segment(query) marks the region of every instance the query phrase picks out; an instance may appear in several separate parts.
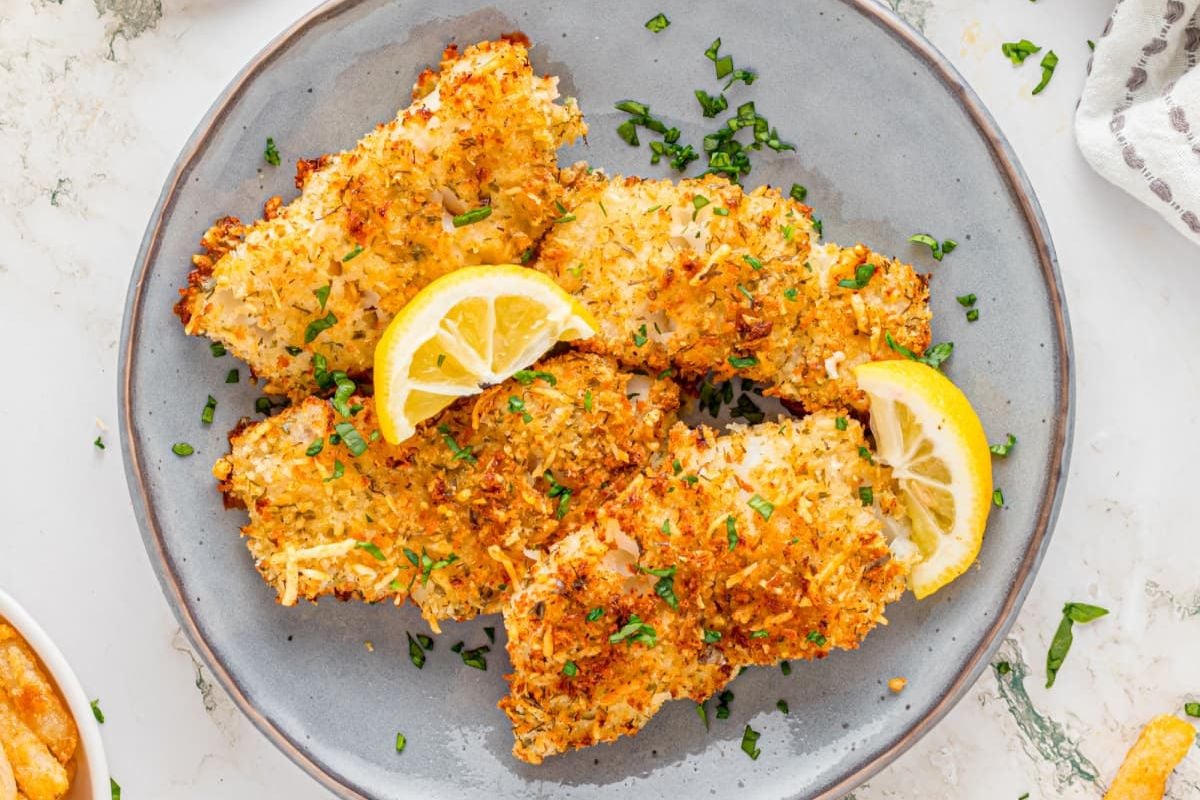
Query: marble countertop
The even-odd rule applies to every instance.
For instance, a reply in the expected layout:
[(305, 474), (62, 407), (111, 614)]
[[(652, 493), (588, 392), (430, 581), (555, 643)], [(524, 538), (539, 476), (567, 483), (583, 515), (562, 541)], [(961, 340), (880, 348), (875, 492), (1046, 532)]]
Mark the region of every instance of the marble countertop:
[[(4, 532), (0, 535), (0, 585), (16, 596), (56, 639), (108, 716), (103, 730), (112, 771), (129, 798), (329, 797), (254, 730), (197, 662), (164, 600), (136, 530), (115, 435), (118, 338), (130, 270), (147, 220), (174, 158), (210, 104), (245, 61), (317, 2), (304, 0), (0, 0), (0, 330), (9, 389), (0, 396), (0, 419), (5, 420)], [(1032, 3), (977, 0), (888, 0), (952, 59), (1001, 123), (1033, 181), (1057, 244), (1073, 327), (1078, 370), (1075, 450), (1062, 515), (1039, 576), (1002, 652), (1019, 669), (1027, 662), (1038, 676), (1065, 600), (1086, 601), (1114, 610), (1104, 621), (1076, 628), (1074, 648), (1054, 688), (1000, 685), (989, 670), (943, 723), (900, 760), (850, 796), (856, 798), (1098, 798), (1143, 722), (1200, 696), (1200, 541), (1189, 507), (1194, 489), (1189, 446), (1199, 442), (1200, 319), (1190, 302), (1200, 296), (1200, 253), (1151, 212), (1089, 171), (1072, 142), (1072, 117), (1089, 53), (1086, 42), (1102, 30), (1113, 0)], [(1031, 97), (1040, 70), (1014, 70), (1000, 54), (1000, 42), (1025, 37), (1055, 49), (1062, 61), (1047, 92)], [(1176, 772), (1168, 798), (1200, 797), (1200, 755), (1193, 753)], [(104, 452), (92, 446), (98, 434), (111, 444)]]

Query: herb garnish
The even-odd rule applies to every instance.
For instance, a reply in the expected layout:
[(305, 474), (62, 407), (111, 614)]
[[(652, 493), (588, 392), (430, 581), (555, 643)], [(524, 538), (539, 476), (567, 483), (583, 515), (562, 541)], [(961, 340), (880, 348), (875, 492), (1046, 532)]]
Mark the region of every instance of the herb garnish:
[(99, 450), (105, 450), (106, 446), (102, 439), (102, 436), (98, 435), (92, 444)]
[(331, 310), (325, 317), (311, 321), (306, 328), (305, 333), (304, 340), (306, 344), (310, 343), (317, 338), (320, 333), (334, 326), (339, 320)]
[(1184, 710), (1187, 715), (1191, 717), (1200, 717), (1200, 702), (1189, 702), (1184, 704)]
[(396, 752), (399, 753), (403, 752), (406, 746), (407, 742), (406, 736), (402, 733), (397, 732), (396, 736), (395, 745)]
[(847, 430), (848, 424), (847, 418), (843, 416), (839, 416), (835, 418), (835, 428), (840, 431), (844, 431)]
[(640, 617), (635, 614), (629, 617), (627, 623), (616, 632), (610, 635), (609, 640), (610, 644), (617, 644), (623, 641), (629, 643), (637, 642), (650, 647), (655, 647), (657, 643), (657, 635), (653, 627), (643, 622)]
[(344, 263), (354, 259), (363, 252), (364, 248), (360, 245), (356, 244), (352, 250), (342, 257), (342, 262)]
[(323, 450), (324, 444), (323, 437), (317, 437), (308, 447), (305, 452), (307, 456), (316, 456)]
[(313, 291), (314, 296), (317, 298), (321, 310), (324, 311), (331, 289), (331, 285), (328, 284)]
[(755, 493), (750, 499), (747, 504), (755, 511), (766, 521), (770, 519), (774, 510), (774, 505), (764, 498)]
[(789, 707), (787, 703), (784, 699), (779, 699), (776, 704), (777, 709), (782, 713), (786, 715), (790, 713)]
[(753, 730), (749, 724), (746, 723), (741, 744), (741, 749), (753, 760), (757, 760), (762, 750), (756, 746), (761, 734)]
[(171, 449), (174, 454), (180, 457), (184, 457), (192, 455), (194, 452), (193, 446), (185, 442), (180, 442), (173, 444)]
[(526, 369), (515, 372), (512, 377), (524, 386), (529, 386), (537, 380), (542, 380), (548, 383), (552, 386), (556, 385), (557, 381), (555, 376), (549, 372), (529, 370)]
[(727, 359), (728, 363), (736, 369), (742, 369), (756, 366), (759, 362), (757, 358), (753, 356), (731, 356)]
[(415, 667), (422, 669), (425, 663), (426, 659), (425, 653), (418, 642), (411, 633), (406, 632), (408, 643), (408, 649), (410, 660)]
[(1032, 93), (1034, 96), (1040, 94), (1046, 87), (1050, 81), (1059, 62), (1058, 56), (1051, 49), (1043, 58), (1040, 64), (1043, 71), (1041, 80)]
[(863, 486), (858, 488), (858, 493), (862, 506), (870, 506), (874, 504), (873, 488), (870, 486)]
[(1017, 440), (1013, 434), (1009, 433), (1004, 443), (990, 445), (989, 449), (992, 454), (1002, 457), (1006, 457), (1015, 445)]
[(486, 645), (469, 650), (464, 649), (460, 651), (460, 655), (464, 664), (470, 667), (484, 671), (487, 671), (487, 663), (484, 654), (490, 652), (490, 648)]
[(643, 323), (635, 333), (633, 336), (633, 341), (636, 347), (642, 347), (647, 343), (648, 337), (647, 326)]
[(949, 239), (940, 242), (932, 236), (926, 233), (918, 233), (909, 237), (910, 242), (916, 244), (925, 245), (929, 248), (934, 259), (941, 262), (945, 256), (952, 252), (957, 248), (958, 244), (955, 240)]
[(1005, 500), (1002, 489), (1000, 488), (996, 488), (993, 493), (993, 504), (997, 507), (1003, 507)]
[(344, 465), (340, 460), (335, 459), (331, 475), (323, 480), (323, 482), (330, 482), (334, 480), (339, 479), (344, 476)]
[(90, 702), (92, 712), (98, 723), (103, 724), (105, 721), (105, 717), (100, 707), (98, 698)]
[(227, 373), (225, 381), (226, 384), (237, 384), (240, 378), (240, 374), (238, 368), (233, 368)]
[(220, 342), (214, 342), (210, 344), (210, 350), (213, 357), (222, 357), (227, 353), (226, 349)]
[(546, 470), (543, 474), (543, 476), (551, 486), (547, 494), (550, 499), (558, 498), (558, 502), (556, 510), (556, 518), (561, 519), (565, 516), (569, 509), (569, 504), (574, 491), (558, 483), (551, 470)]
[(266, 162), (272, 166), (278, 167), (281, 163), (281, 158), (274, 140), (272, 137), (267, 137), (264, 153), (264, 158)]
[(386, 557), (380, 548), (374, 544), (368, 541), (360, 541), (355, 543), (355, 547), (366, 551), (376, 559), (380, 561), (385, 561)]
[(669, 20), (664, 14), (660, 12), (646, 22), (645, 27), (653, 33), (657, 34), (663, 31), (671, 24)]
[(368, 446), (367, 442), (356, 429), (352, 423), (346, 422), (338, 422), (334, 427), (341, 440), (355, 457), (360, 456), (367, 450)]
[(697, 89), (694, 93), (701, 107), (703, 116), (708, 119), (714, 117), (721, 112), (727, 110), (728, 106), (728, 102), (723, 93), (715, 96), (710, 95), (705, 91), (701, 89)]
[(808, 192), (807, 187), (797, 183), (792, 183), (788, 196), (802, 203), (806, 200)]
[(473, 224), (484, 220), (490, 216), (492, 212), (491, 206), (484, 206), (466, 212), (462, 214), (456, 215), (452, 218), (452, 223), (455, 228), (458, 228)]
[(678, 609), (678, 599), (674, 592), (674, 579), (676, 572), (676, 566), (665, 568), (648, 568), (638, 565), (639, 572), (660, 578), (654, 585), (654, 591), (660, 597), (673, 609)]
[(577, 676), (578, 668), (574, 661), (568, 660), (563, 667), (563, 674), (570, 678)]
[(722, 634), (718, 631), (706, 629), (703, 629), (702, 639), (704, 643), (714, 643), (721, 640)]
[(733, 692), (729, 690), (724, 690), (718, 696), (718, 702), (716, 714), (718, 719), (727, 719), (730, 714), (729, 704), (734, 698)]
[(954, 345), (950, 342), (935, 344), (922, 355), (918, 355), (911, 350), (896, 342), (888, 331), (885, 335), (886, 342), (891, 349), (910, 360), (917, 361), (939, 369), (941, 364), (945, 362), (952, 354)]
[(827, 639), (823, 634), (816, 630), (811, 630), (806, 636), (807, 641), (815, 644), (820, 647), (822, 647), (827, 643)]
[(1047, 654), (1047, 676), (1046, 689), (1054, 685), (1057, 675), (1073, 643), (1073, 624), (1078, 623), (1087, 623), (1109, 614), (1108, 610), (1101, 607), (1082, 603), (1068, 602), (1063, 607), (1063, 617), (1053, 638)]
[(780, 667), (781, 671), (784, 676), (789, 676), (791, 673), (791, 666), (789, 661), (785, 660), (780, 662)]
[(453, 454), (453, 460), (463, 460), (469, 463), (473, 464), (477, 463), (477, 458), (471, 453), (472, 447), (469, 445), (464, 448), (460, 446), (446, 424), (440, 424), (437, 428), (438, 432), (442, 435), (443, 440)]
[(604, 609), (601, 607), (597, 607), (590, 610), (586, 616), (587, 621), (593, 622), (599, 619), (604, 613)]
[(728, 547), (731, 552), (739, 541), (736, 524), (736, 519), (731, 515), (726, 518), (725, 523)]
[(1041, 47), (1026, 39), (1022, 39), (1016, 42), (1008, 42), (1002, 43), (1001, 48), (1003, 55), (1009, 58), (1013, 65), (1020, 66), (1031, 55), (1041, 51)]
[(854, 279), (842, 279), (838, 281), (838, 286), (844, 288), (855, 290), (861, 290), (867, 286), (871, 278), (875, 273), (876, 269), (875, 265), (865, 263), (856, 267)]

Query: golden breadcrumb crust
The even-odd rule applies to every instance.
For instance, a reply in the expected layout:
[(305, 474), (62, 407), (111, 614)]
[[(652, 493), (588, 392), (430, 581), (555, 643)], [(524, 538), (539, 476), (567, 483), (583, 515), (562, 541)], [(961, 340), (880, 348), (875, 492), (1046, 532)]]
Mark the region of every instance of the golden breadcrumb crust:
[[(841, 431), (834, 412), (822, 412), (806, 418), (737, 428), (718, 438), (711, 429), (677, 425), (671, 430), (669, 451), (596, 512), (595, 519), (556, 544), (504, 606), (511, 662), (510, 695), (499, 703), (513, 723), (516, 757), (535, 763), (552, 754), (636, 733), (666, 700), (685, 696), (701, 702), (722, 688), (742, 666), (823, 657), (833, 648), (854, 649), (874, 626), (885, 623), (884, 608), (903, 592), (907, 569), (891, 556), (879, 516), (900, 513), (887, 470), (859, 454), (865, 443), (862, 426), (851, 419)], [(635, 615), (650, 634), (620, 637)]]
[[(930, 341), (927, 281), (908, 265), (873, 253), (861, 245), (849, 248), (818, 244), (808, 208), (768, 186), (748, 192), (716, 175), (674, 182), (627, 177), (610, 179), (579, 164), (562, 172), (568, 191), (562, 202), (575, 220), (554, 225), (543, 240), (534, 267), (552, 276), (562, 287), (576, 295), (601, 321), (600, 335), (581, 344), (582, 348), (614, 355), (624, 364), (656, 371), (674, 366), (684, 377), (699, 378), (712, 369), (718, 381), (737, 375), (766, 386), (766, 392), (814, 410), (849, 406), (863, 413), (868, 407), (850, 369), (869, 360), (903, 357), (885, 342), (889, 332), (896, 343), (920, 354)], [(875, 268), (860, 289), (839, 285), (841, 281), (855, 281), (863, 264)]]
[[(523, 42), (502, 39), (444, 53), (440, 74), (425, 73), (414, 90), (414, 104), (366, 136), (352, 150), (298, 163), (297, 182), (304, 191), (289, 204), (268, 200), (264, 219), (247, 226), (228, 216), (209, 229), (176, 309), (190, 335), (205, 335), (222, 343), (267, 382), (266, 390), (299, 399), (311, 393), (311, 354), (322, 353), (332, 369), (362, 376), (371, 368), (374, 348), (391, 318), (428, 282), (465, 265), (519, 261), (559, 213), (555, 205), (563, 191), (557, 179), (556, 149), (582, 135), (586, 129), (573, 99), (557, 105), (557, 78), (534, 76)], [(486, 207), (491, 215), (471, 224), (455, 226), (454, 216)], [(308, 326), (319, 319), (329, 326), (310, 338)], [(328, 286), (324, 304), (317, 296)]]
[[(398, 447), (370, 438), (377, 427), (371, 399), (350, 399), (363, 409), (346, 419), (325, 400), (312, 398), (233, 434), (231, 453), (213, 468), (229, 501), (247, 509), (251, 520), (242, 530), (258, 569), (284, 605), (328, 595), (372, 601), (412, 599), (436, 628), (436, 620), (498, 612), (505, 592), (523, 577), (532, 562), (562, 531), (587, 520), (602, 499), (621, 490), (663, 444), (680, 397), (673, 382), (633, 379), (596, 355), (570, 354), (544, 361), (535, 368), (555, 377), (553, 385), (542, 377), (526, 385), (514, 379), (457, 404)], [(339, 424), (349, 423), (369, 442), (365, 452), (354, 458), (344, 442), (334, 445), (330, 439)], [(317, 439), (324, 445), (315, 457), (305, 454)], [(567, 500), (553, 491), (555, 482), (571, 492)]]

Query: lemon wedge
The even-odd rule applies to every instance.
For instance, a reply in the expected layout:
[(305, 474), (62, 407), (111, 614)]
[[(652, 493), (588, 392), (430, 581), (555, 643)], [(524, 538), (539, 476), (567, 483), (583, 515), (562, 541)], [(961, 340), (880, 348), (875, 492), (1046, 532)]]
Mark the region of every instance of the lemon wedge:
[(911, 540), (921, 556), (911, 571), (910, 584), (918, 600), (935, 592), (965, 572), (978, 556), (991, 506), (992, 477), (989, 447), (981, 421), (963, 393), (938, 370), (916, 361), (891, 360), (866, 363), (854, 369), (859, 386), (870, 400), (870, 427), (876, 442), (878, 459), (891, 467), (911, 523)]
[(415, 296), (390, 323), (374, 353), (374, 389), (381, 431), (386, 440), (394, 445), (412, 436), (418, 423), (437, 414), (457, 398), (478, 393), (534, 363), (558, 342), (588, 338), (597, 331), (597, 322), (580, 303), (539, 272), (515, 264), (463, 268), (433, 281)]

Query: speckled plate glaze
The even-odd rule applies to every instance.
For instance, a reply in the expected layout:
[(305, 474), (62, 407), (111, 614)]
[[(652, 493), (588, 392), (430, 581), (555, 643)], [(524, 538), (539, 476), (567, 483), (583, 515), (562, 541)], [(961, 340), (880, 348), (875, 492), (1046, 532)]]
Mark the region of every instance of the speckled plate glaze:
[[(883, 767), (933, 726), (973, 683), (1016, 615), (1047, 542), (1062, 490), (1071, 429), (1071, 368), (1066, 316), (1050, 239), (1029, 185), (993, 121), (943, 57), (888, 10), (868, 0), (607, 2), (347, 0), (329, 3), (295, 25), (252, 62), (217, 102), (182, 154), (152, 217), (133, 277), (123, 333), (120, 395), (127, 474), (148, 552), (181, 624), (218, 680), (257, 726), (304, 769), (344, 798), (460, 798), (472, 792), (494, 797), (616, 798), (630, 796), (838, 797)], [(929, 601), (902, 600), (860, 651), (796, 666), (788, 677), (776, 669), (752, 669), (735, 681), (732, 716), (705, 730), (690, 702), (670, 703), (639, 736), (529, 766), (511, 758), (509, 725), (497, 707), (508, 667), (498, 618), (448, 626), (422, 672), (408, 664), (404, 631), (425, 629), (413, 609), (334, 602), (284, 610), (258, 578), (236, 531), (244, 516), (223, 509), (208, 467), (226, 448), (225, 431), (253, 409), (254, 387), (223, 383), (232, 359), (211, 357), (206, 341), (186, 338), (170, 310), (202, 231), (220, 214), (255, 218), (269, 194), (293, 195), (291, 169), (263, 167), (263, 140), (274, 137), (286, 162), (342, 148), (407, 103), (410, 84), (448, 42), (470, 43), (516, 29), (531, 36), (536, 68), (560, 76), (563, 94), (577, 96), (591, 126), (589, 141), (562, 155), (628, 174), (667, 175), (616, 136), (615, 100), (638, 97), (697, 143), (705, 131), (692, 91), (715, 84), (703, 50), (718, 34), (739, 65), (760, 70), (758, 83), (731, 91), (732, 104), (751, 98), (798, 152), (759, 155), (748, 184), (803, 182), (830, 239), (901, 255), (933, 273), (936, 338), (957, 343), (948, 371), (976, 404), (993, 441), (1012, 431), (1021, 444), (996, 471), (1009, 505), (995, 514), (977, 567)], [(455, 640), (484, 644), (484, 625), (498, 628), (487, 673), (464, 667), (448, 647)], [(927, 230), (962, 243), (941, 265), (906, 240), (910, 233)], [(747, 721), (762, 733), (760, 759), (751, 762), (738, 747)], [(969, 325), (954, 298), (969, 291), (979, 295), (982, 318)], [(209, 392), (219, 399), (216, 424), (204, 430), (196, 418)], [(673, 20), (667, 32), (652, 36), (642, 24), (659, 9)], [(172, 442), (192, 441), (198, 454), (186, 460), (170, 454)], [(893, 675), (910, 679), (904, 694), (892, 696), (884, 686)], [(393, 751), (397, 730), (409, 736), (404, 754)], [(790, 702), (790, 716), (774, 710), (779, 697)]]

